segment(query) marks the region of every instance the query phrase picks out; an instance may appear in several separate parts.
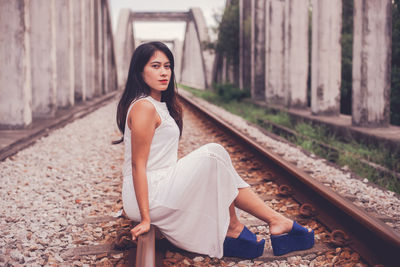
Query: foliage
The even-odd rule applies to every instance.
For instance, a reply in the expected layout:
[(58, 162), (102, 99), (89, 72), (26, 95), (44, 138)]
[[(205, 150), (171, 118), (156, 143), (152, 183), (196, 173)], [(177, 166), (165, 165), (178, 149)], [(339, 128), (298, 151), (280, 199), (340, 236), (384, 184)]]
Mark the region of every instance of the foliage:
[[(343, 1), (342, 39), (341, 37), (342, 51), (341, 100), (341, 113), (351, 115), (352, 111), (352, 59), (353, 37), (353, 1)], [(219, 22), (217, 43), (209, 47), (214, 49), (228, 60), (228, 64), (239, 65), (239, 5), (238, 0), (232, 0), (230, 5), (226, 7), (222, 18), (218, 18)], [(390, 107), (390, 118), (391, 124), (400, 125), (400, 0), (394, 0), (392, 11), (392, 65)], [(249, 38), (251, 25), (250, 17), (244, 24), (244, 33), (246, 38)], [(311, 80), (309, 76), (308, 81), (308, 91), (310, 91), (310, 82)], [(310, 104), (310, 92), (308, 92), (308, 104)], [(311, 76), (311, 68), (308, 75)], [(310, 48), (312, 46), (310, 37)], [(310, 34), (311, 32), (311, 22), (310, 24)]]
[[(361, 162), (360, 158), (370, 161), (385, 167), (390, 170), (400, 173), (400, 151), (394, 151), (385, 147), (378, 147), (371, 144), (364, 144), (355, 139), (344, 141), (338, 136), (324, 126), (312, 125), (304, 121), (296, 122), (291, 118), (289, 113), (282, 111), (277, 112), (265, 107), (259, 106), (247, 101), (240, 101), (236, 98), (227, 99), (215, 92), (195, 89), (185, 86), (179, 86), (190, 92), (197, 97), (201, 97), (214, 104), (219, 106), (232, 113), (240, 116), (250, 122), (258, 125), (276, 134), (281, 134), (275, 131), (271, 125), (264, 122), (272, 122), (290, 129), (299, 135), (294, 137), (281, 136), (309, 151), (341, 166), (347, 166), (353, 171), (362, 177), (368, 178), (371, 181), (387, 188), (395, 192), (400, 193), (400, 181), (392, 175), (384, 174), (377, 170)], [(318, 143), (324, 144), (333, 148), (334, 150), (323, 148)], [(236, 91), (237, 89), (231, 89)]]
[(250, 91), (248, 90), (242, 90), (234, 85), (229, 83), (225, 84), (214, 84), (214, 86), (213, 87), (222, 100), (227, 101), (235, 100), (237, 101), (241, 101), (242, 99), (250, 96)]
[(342, 37), (341, 41), (342, 49), (342, 56), (341, 91), (341, 98), (340, 109), (341, 113), (350, 115), (352, 110), (352, 56), (353, 34), (353, 1), (343, 1), (343, 8), (342, 31)]
[(400, 0), (395, 0), (393, 5), (392, 14), (392, 64), (391, 87), (390, 105), (391, 113), (391, 123), (396, 125), (400, 125)]
[(232, 0), (230, 5), (226, 7), (220, 24), (218, 28), (218, 38), (216, 48), (216, 50), (220, 55), (225, 56), (230, 64), (238, 65), (239, 63), (239, 9), (239, 0)]
[(290, 128), (293, 126), (288, 113), (280, 111), (280, 112), (275, 113), (267, 112), (266, 113), (264, 117), (269, 121), (283, 126), (286, 127)]

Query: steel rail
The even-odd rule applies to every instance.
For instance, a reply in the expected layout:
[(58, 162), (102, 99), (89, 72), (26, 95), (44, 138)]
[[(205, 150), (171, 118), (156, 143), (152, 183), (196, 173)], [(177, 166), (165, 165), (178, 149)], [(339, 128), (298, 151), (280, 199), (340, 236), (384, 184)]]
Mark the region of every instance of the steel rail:
[(398, 262), (400, 249), (400, 235), (381, 221), (373, 217), (369, 214), (321, 183), (317, 181), (305, 172), (289, 163), (256, 142), (233, 127), (228, 123), (191, 99), (181, 94), (179, 96), (180, 100), (192, 107), (198, 111), (221, 128), (227, 133), (253, 151), (264, 160), (274, 164), (283, 174), (280, 181), (291, 186), (295, 192), (293, 197), (298, 201), (310, 203), (317, 209), (317, 219), (329, 229), (334, 230), (339, 229), (345, 232), (349, 237), (349, 246), (359, 253), (364, 260), (369, 264), (373, 265), (382, 264), (386, 266), (394, 266)]

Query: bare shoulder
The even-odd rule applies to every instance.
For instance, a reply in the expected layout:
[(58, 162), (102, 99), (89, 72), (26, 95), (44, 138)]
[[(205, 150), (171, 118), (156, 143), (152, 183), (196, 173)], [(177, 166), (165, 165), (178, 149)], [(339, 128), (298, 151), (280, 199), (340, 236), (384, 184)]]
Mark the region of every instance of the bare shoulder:
[(128, 115), (128, 124), (130, 129), (133, 121), (134, 121), (140, 124), (145, 123), (149, 123), (154, 124), (156, 121), (157, 117), (157, 113), (155, 108), (153, 104), (149, 101), (145, 99), (141, 100), (139, 100), (133, 104), (133, 106), (130, 111)]
[(154, 106), (149, 100), (145, 99), (142, 99), (138, 100), (134, 103), (130, 113), (131, 115), (132, 111), (135, 113), (140, 113), (141, 115), (155, 113), (156, 111), (155, 107)]

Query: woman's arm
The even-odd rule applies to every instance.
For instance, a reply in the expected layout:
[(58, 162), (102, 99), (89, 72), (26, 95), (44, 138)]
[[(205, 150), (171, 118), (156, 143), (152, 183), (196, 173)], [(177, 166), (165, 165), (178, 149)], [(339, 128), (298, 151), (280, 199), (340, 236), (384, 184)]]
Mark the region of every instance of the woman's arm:
[(128, 115), (128, 126), (131, 130), (131, 142), (132, 164), (132, 174), (136, 197), (141, 215), (141, 222), (131, 230), (132, 238), (134, 240), (140, 235), (149, 231), (151, 222), (149, 212), (148, 188), (146, 172), (146, 167), (152, 139), (156, 128), (161, 122), (159, 117), (153, 105), (147, 101), (142, 101), (136, 102)]

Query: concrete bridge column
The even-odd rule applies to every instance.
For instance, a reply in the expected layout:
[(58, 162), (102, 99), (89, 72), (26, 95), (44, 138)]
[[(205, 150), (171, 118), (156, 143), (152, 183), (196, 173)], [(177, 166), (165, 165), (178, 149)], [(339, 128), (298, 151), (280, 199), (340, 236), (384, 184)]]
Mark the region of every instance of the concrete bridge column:
[(284, 79), (284, 47), (285, 35), (284, 31), (285, 17), (285, 0), (267, 0), (265, 12), (266, 20), (266, 38), (265, 74), (266, 78), (265, 89), (266, 87), (265, 94), (266, 102), (270, 104), (284, 104), (285, 93), (283, 85)]
[(390, 92), (391, 78), (392, 14), (392, 0), (354, 0), (354, 23), (353, 46), (353, 61), (352, 121), (353, 125), (364, 126), (388, 126), (390, 119)]
[(104, 31), (105, 36), (104, 39), (104, 80), (105, 92), (107, 93), (118, 89), (117, 84), (117, 77), (115, 59), (114, 55), (113, 36), (109, 8), (107, 0), (103, 0), (103, 5)]
[(118, 84), (118, 88), (124, 87), (126, 83), (131, 57), (135, 47), (133, 32), (133, 27), (132, 22), (131, 15), (131, 11), (128, 9), (122, 9), (119, 14), (117, 30), (115, 41), (115, 50), (117, 69)]
[(240, 15), (239, 32), (240, 30), (239, 37), (239, 87), (244, 88), (251, 89), (251, 28), (252, 28), (251, 24), (252, 20), (251, 15), (251, 0), (239, 0), (239, 9)]
[(342, 0), (313, 0), (312, 45), (312, 70), (311, 93), (311, 110), (314, 115), (339, 115), (340, 111), (340, 97), (341, 75), (341, 45), (340, 40), (341, 36), (342, 16)]
[(86, 1), (82, 1), (82, 14), (83, 18), (82, 23), (83, 39), (83, 47), (84, 53), (82, 59), (82, 63), (85, 67), (84, 73), (85, 79), (84, 78), (85, 84), (85, 91), (87, 99), (92, 99), (95, 95), (94, 87), (95, 85), (94, 73), (95, 69), (94, 50), (94, 0), (88, 0)]
[(30, 17), (30, 51), (32, 68), (30, 68), (32, 80), (32, 107), (33, 117), (39, 118), (42, 117), (53, 117), (57, 109), (57, 79), (56, 52), (56, 31), (55, 24), (56, 20), (55, 9), (55, 1), (41, 0), (27, 2), (29, 7)]
[(183, 47), (182, 70), (181, 79), (183, 83), (190, 86), (195, 88), (202, 89), (206, 88), (207, 84), (205, 80), (205, 71), (202, 58), (201, 51), (201, 46), (200, 41), (196, 32), (196, 26), (194, 21), (188, 21), (186, 26), (185, 39)]
[(210, 88), (212, 80), (212, 69), (215, 55), (208, 50), (205, 49), (204, 44), (209, 41), (208, 30), (201, 9), (197, 8), (191, 8), (189, 11), (185, 34), (183, 47), (181, 81), (185, 84), (199, 89)]
[(83, 44), (85, 40), (86, 36), (84, 34), (84, 18), (83, 14), (84, 10), (84, 1), (78, 0), (73, 0), (73, 30), (74, 40), (73, 44), (74, 58), (74, 99), (77, 101), (86, 101), (85, 75), (85, 65), (83, 61), (84, 55), (84, 48)]
[(66, 107), (74, 105), (74, 62), (73, 39), (73, 2), (68, 0), (59, 0), (55, 1), (55, 11), (56, 19), (55, 17), (56, 35), (56, 51), (57, 73), (57, 105), (60, 107)]
[(178, 40), (180, 39), (176, 39), (172, 42), (174, 43), (173, 47), (173, 51), (175, 63), (174, 69), (176, 81), (179, 82), (180, 82), (181, 75), (181, 70), (182, 52), (182, 45), (183, 47), (182, 41)]
[(284, 63), (285, 61), (283, 84), (284, 82), (285, 104), (289, 107), (303, 108), (307, 107), (307, 89), (308, 67), (308, 55), (309, 51), (308, 44), (309, 20), (309, 0), (285, 0), (285, 34)]
[(103, 44), (102, 39), (102, 25), (101, 4), (101, 0), (94, 0), (94, 8), (93, 12), (94, 16), (94, 49), (95, 71), (94, 75), (95, 83), (94, 88), (95, 92), (95, 96), (99, 96), (103, 94), (102, 81), (102, 73), (103, 69), (102, 64), (102, 47)]
[(30, 43), (30, 18), (29, 5), (23, 0), (0, 0), (0, 71), (0, 128), (11, 128), (24, 127), (28, 125), (32, 122), (31, 96), (31, 90), (32, 86), (31, 82)]
[(251, 38), (251, 95), (252, 99), (257, 100), (265, 100), (265, 34), (265, 6), (266, 0), (259, 0), (257, 1), (251, 1), (251, 15), (252, 19)]
[(205, 49), (204, 44), (210, 41), (208, 33), (208, 29), (202, 10), (199, 8), (191, 8), (189, 11), (191, 15), (196, 28), (196, 32), (200, 43), (201, 52), (202, 56), (202, 61), (204, 73), (205, 87), (203, 88), (211, 88), (212, 81), (213, 61), (214, 63), (215, 54), (211, 50)]

